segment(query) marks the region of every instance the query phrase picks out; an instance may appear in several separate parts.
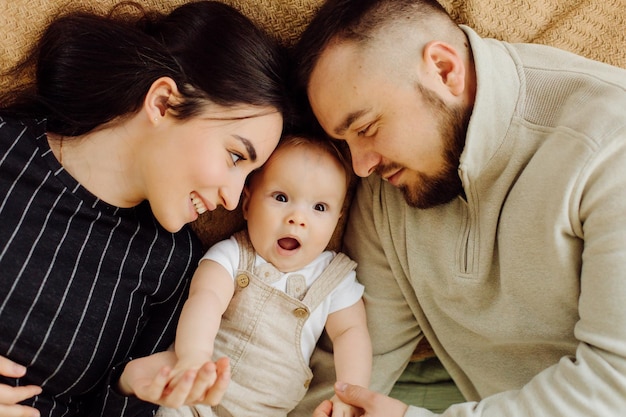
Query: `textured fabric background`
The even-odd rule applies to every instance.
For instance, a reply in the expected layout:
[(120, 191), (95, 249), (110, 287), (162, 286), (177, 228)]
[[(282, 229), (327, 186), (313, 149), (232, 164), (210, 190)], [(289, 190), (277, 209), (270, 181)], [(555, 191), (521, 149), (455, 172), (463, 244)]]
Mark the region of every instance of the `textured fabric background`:
[[(483, 35), (513, 42), (531, 42), (551, 45), (620, 67), (626, 68), (626, 0), (440, 0), (441, 4), (450, 12), (457, 22), (469, 25)], [(0, 0), (0, 73), (7, 69), (22, 56), (47, 23), (58, 13), (79, 7), (102, 12), (108, 11), (119, 0)], [(323, 0), (221, 0), (236, 7), (285, 44), (292, 45)], [(230, 213), (220, 210), (202, 216), (194, 226), (206, 245), (211, 244), (243, 226), (241, 215), (238, 211)], [(189, 0), (135, 0), (146, 8), (165, 12)], [(331, 244), (332, 249), (339, 247), (340, 227)], [(0, 76), (0, 88), (5, 88), (12, 81)]]
[[(484, 36), (494, 37), (513, 42), (532, 42), (553, 45), (598, 60), (626, 68), (626, 0), (439, 0), (458, 22), (470, 25)], [(107, 11), (118, 0), (0, 0), (0, 53), (2, 69), (21, 56), (46, 23), (58, 12), (79, 7), (100, 11)], [(293, 44), (322, 0), (221, 0), (236, 7), (286, 44)], [(167, 11), (187, 0), (136, 0), (144, 7)]]

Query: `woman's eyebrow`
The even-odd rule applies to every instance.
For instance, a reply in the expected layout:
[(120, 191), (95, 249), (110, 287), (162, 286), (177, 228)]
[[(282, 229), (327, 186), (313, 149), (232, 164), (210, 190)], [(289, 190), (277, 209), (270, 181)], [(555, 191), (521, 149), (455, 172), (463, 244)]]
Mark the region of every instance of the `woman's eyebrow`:
[(247, 139), (238, 135), (234, 135), (234, 137), (238, 140), (243, 143), (246, 148), (249, 158), (250, 161), (255, 162), (257, 158), (256, 150), (255, 149), (252, 143)]

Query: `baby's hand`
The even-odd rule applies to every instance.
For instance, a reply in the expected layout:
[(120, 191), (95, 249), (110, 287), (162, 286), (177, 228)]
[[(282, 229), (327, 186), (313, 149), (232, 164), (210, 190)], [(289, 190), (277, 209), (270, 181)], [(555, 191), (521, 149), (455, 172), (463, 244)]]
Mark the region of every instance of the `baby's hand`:
[(333, 404), (332, 413), (332, 417), (357, 417), (362, 415), (362, 411), (360, 409), (350, 405), (343, 402), (335, 395), (330, 399)]

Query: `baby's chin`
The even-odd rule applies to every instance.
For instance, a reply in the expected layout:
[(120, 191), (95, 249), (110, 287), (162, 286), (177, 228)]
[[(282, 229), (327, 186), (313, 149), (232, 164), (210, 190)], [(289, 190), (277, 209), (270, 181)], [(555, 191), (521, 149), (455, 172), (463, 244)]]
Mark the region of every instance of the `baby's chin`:
[[(312, 260), (306, 259), (305, 260), (300, 252), (299, 254), (294, 254), (290, 256), (286, 256), (278, 254), (274, 254), (274, 255), (269, 262), (271, 262), (273, 266), (283, 273), (288, 273), (300, 270), (307, 266)], [(268, 260), (267, 258), (264, 259)]]

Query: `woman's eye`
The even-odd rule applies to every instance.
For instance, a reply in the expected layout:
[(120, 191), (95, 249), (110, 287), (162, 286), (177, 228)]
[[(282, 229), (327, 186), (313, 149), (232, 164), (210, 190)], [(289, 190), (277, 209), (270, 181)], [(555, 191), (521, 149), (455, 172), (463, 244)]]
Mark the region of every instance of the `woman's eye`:
[(314, 210), (323, 212), (327, 210), (327, 208), (325, 204), (321, 203), (317, 203), (314, 207)]
[(288, 200), (286, 195), (282, 193), (276, 193), (275, 195), (274, 193), (274, 198), (276, 201), (283, 202), (287, 202)]
[(239, 161), (244, 159), (242, 155), (231, 152), (230, 153), (230, 154), (233, 164), (236, 166)]

